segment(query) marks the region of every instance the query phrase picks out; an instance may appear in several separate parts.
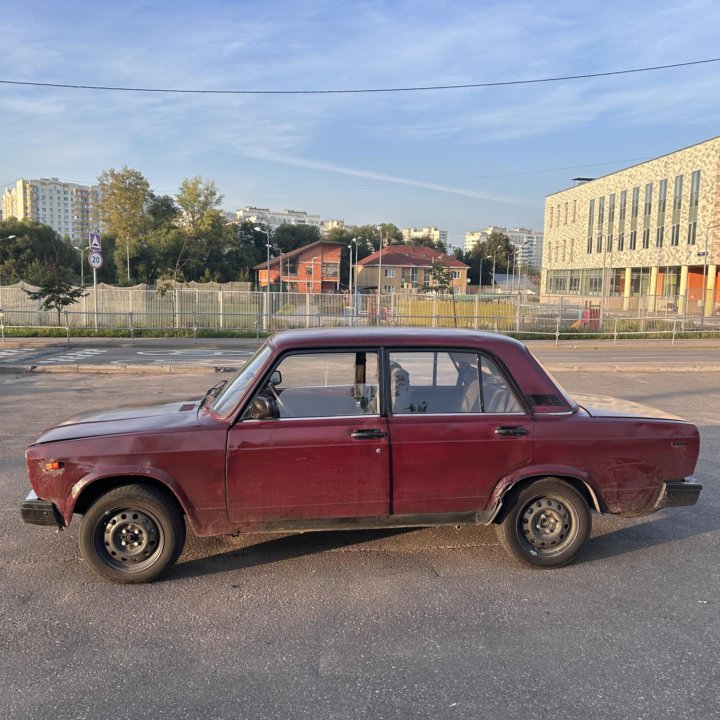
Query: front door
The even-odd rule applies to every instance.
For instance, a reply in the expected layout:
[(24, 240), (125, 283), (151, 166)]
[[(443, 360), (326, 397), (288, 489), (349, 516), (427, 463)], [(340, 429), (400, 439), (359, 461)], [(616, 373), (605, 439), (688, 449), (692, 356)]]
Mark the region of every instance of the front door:
[(268, 405), (276, 409), (273, 417), (253, 419), (251, 406), (227, 433), (227, 487), (229, 519), (240, 527), (267, 524), (328, 518), (379, 517), (389, 515), (389, 457), (386, 419), (379, 417), (378, 374), (378, 352), (362, 351), (295, 353), (282, 358), (266, 384), (259, 391)]

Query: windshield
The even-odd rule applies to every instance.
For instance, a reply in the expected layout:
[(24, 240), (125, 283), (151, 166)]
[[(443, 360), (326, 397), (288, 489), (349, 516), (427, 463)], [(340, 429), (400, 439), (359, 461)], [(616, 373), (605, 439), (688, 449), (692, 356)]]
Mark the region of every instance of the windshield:
[(247, 388), (268, 359), (271, 353), (270, 347), (265, 343), (243, 367), (239, 372), (223, 389), (214, 400), (211, 406), (214, 412), (220, 415), (226, 415), (233, 409), (242, 394)]

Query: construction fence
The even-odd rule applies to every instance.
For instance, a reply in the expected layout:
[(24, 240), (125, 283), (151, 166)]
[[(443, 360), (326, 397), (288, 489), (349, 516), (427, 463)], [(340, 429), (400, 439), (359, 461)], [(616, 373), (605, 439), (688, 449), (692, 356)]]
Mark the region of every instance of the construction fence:
[(62, 311), (42, 310), (40, 301), (30, 299), (25, 291), (35, 289), (27, 284), (0, 287), (0, 326), (4, 335), (23, 328), (63, 328), (69, 337), (75, 330), (120, 331), (132, 337), (137, 332), (174, 331), (195, 335), (245, 333), (263, 334), (290, 328), (380, 325), (469, 328), (523, 336), (555, 338), (590, 336), (620, 338), (634, 336), (657, 336), (674, 338), (720, 332), (720, 318), (717, 308), (706, 314), (703, 303), (688, 302), (688, 298), (643, 296), (634, 298), (613, 297), (582, 299), (564, 296), (531, 296), (524, 294), (433, 295), (403, 294), (312, 294), (242, 290), (235, 284), (209, 286), (201, 284), (179, 285), (163, 292), (143, 285), (129, 288), (104, 285), (86, 288), (86, 295)]

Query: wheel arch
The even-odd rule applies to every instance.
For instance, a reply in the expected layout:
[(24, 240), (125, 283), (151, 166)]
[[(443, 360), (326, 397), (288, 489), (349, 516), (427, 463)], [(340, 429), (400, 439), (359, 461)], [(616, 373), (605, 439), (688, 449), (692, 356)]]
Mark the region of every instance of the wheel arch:
[(107, 492), (126, 485), (140, 485), (160, 491), (175, 503), (181, 515), (186, 516), (191, 520), (191, 515), (183, 501), (169, 484), (153, 476), (132, 474), (118, 474), (98, 478), (86, 484), (80, 488), (72, 509), (72, 513), (85, 514), (94, 502)]
[(490, 522), (499, 523), (503, 521), (512, 505), (512, 499), (529, 486), (540, 480), (550, 479), (564, 481), (580, 493), (590, 508), (598, 512), (605, 512), (602, 498), (586, 479), (575, 474), (564, 472), (538, 472), (518, 479), (496, 490), (496, 498), (493, 513)]

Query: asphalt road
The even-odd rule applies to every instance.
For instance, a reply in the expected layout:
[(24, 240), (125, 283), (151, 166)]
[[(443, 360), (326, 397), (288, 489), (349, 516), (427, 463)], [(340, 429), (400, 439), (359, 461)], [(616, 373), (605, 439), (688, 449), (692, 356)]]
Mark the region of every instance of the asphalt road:
[(538, 717), (585, 718), (712, 719), (720, 716), (720, 491), (720, 386), (717, 373), (658, 374), (558, 373), (569, 391), (619, 395), (689, 417), (702, 428), (702, 454), (696, 474), (705, 486), (699, 505), (635, 520), (595, 515), (593, 536), (578, 563), (558, 571), (537, 571), (514, 564), (499, 546), (491, 528), (461, 528), (200, 539), (191, 537), (179, 562), (164, 580), (147, 586), (118, 586), (100, 581), (78, 557), (76, 524), (64, 533), (22, 524), (18, 510), (27, 489), (22, 452), (42, 428), (72, 414), (128, 402), (198, 395), (210, 384), (207, 375), (0, 374), (0, 518), (4, 532), (0, 550), (0, 657), (0, 718), (84, 720), (113, 717), (218, 719), (493, 718), (517, 720)]
[[(254, 351), (259, 343), (254, 339), (219, 339), (194, 341), (190, 339), (142, 339), (133, 343), (123, 339), (72, 339), (69, 345), (65, 340), (47, 339), (10, 340), (0, 344), (0, 370), (15, 367), (38, 369), (78, 367), (85, 370), (108, 365), (115, 370), (127, 369), (137, 371), (145, 368), (186, 370), (190, 368), (238, 368)], [(639, 370), (705, 369), (720, 370), (720, 341), (677, 341), (674, 345), (667, 341), (637, 341), (622, 341), (615, 346), (611, 341), (554, 344), (546, 341), (531, 341), (527, 343), (537, 357), (553, 372), (569, 369), (594, 369), (626, 371)]]

